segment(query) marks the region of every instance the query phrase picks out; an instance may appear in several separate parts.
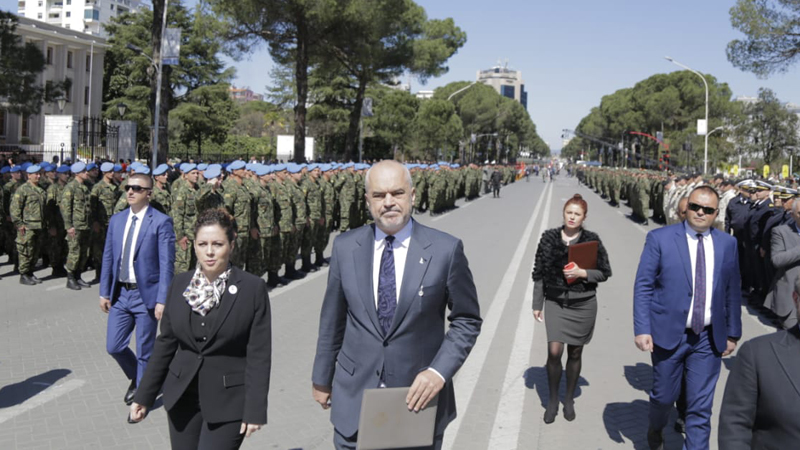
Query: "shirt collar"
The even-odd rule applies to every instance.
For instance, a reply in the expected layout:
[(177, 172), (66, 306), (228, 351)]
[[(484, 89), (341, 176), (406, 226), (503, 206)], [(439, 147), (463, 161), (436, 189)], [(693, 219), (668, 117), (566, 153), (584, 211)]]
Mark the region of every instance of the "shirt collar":
[[(395, 240), (395, 244), (392, 246), (405, 246), (412, 233), (414, 219), (410, 219), (406, 225), (398, 232), (394, 234)], [(375, 225), (375, 239), (376, 243), (384, 240), (388, 235), (381, 230)]]
[[(685, 231), (688, 236), (693, 239), (697, 239), (697, 235), (698, 233), (696, 230), (692, 229), (690, 225), (688, 223), (685, 219), (684, 224)], [(705, 231), (707, 232), (702, 233), (703, 237), (705, 238), (710, 236), (711, 232), (711, 228)]]
[(135, 214), (131, 212), (133, 211), (129, 209), (129, 216), (128, 220), (131, 220), (131, 216), (135, 216), (139, 222), (140, 224), (143, 219), (146, 213), (149, 208), (149, 205), (145, 205), (138, 213)]

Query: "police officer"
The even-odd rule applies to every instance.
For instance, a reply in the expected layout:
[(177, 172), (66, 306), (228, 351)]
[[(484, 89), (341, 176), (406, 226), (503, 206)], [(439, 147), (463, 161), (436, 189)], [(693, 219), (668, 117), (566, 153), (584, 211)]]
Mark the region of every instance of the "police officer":
[(77, 162), (71, 166), (71, 171), (74, 175), (74, 179), (66, 185), (60, 203), (60, 207), (67, 235), (68, 251), (66, 267), (68, 272), (67, 288), (74, 290), (91, 287), (88, 283), (81, 279), (81, 274), (89, 256), (90, 246), (91, 204), (91, 197), (90, 192), (85, 183), (88, 178), (85, 163)]
[(46, 194), (38, 185), (41, 175), (41, 167), (37, 165), (31, 165), (26, 169), (28, 182), (16, 189), (10, 205), (10, 212), (13, 223), (17, 231), (16, 244), (19, 261), (20, 284), (27, 285), (35, 285), (43, 282), (32, 273), (38, 260), (43, 237), (43, 232), (46, 227), (44, 211), (46, 200)]

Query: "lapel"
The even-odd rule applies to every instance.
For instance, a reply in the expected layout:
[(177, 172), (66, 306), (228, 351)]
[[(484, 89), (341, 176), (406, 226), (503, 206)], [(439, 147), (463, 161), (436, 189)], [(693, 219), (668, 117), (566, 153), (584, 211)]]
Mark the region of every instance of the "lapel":
[(424, 276), (430, 264), (432, 256), (430, 246), (432, 245), (423, 226), (414, 220), (409, 247), (404, 268), (404, 273), (399, 297), (397, 307), (391, 328), (388, 335), (391, 336), (399, 326), (409, 309), (412, 303), (419, 298), (419, 301), (423, 301), (425, 297), (418, 297), (417, 292), (421, 285)]
[(147, 210), (143, 217), (139, 232), (137, 236), (135, 250), (133, 255), (134, 259), (138, 254), (138, 252), (146, 235), (148, 228), (153, 221), (152, 217), (154, 208), (149, 205)]
[(676, 232), (674, 238), (682, 263), (686, 277), (690, 287), (693, 286), (693, 280), (691, 272), (691, 262), (684, 223), (682, 221), (676, 228)]
[(713, 297), (713, 292), (716, 292), (716, 288), (719, 284), (722, 273), (722, 268), (726, 256), (724, 252), (725, 251), (720, 232), (716, 229), (712, 227), (710, 230), (714, 249), (714, 269), (713, 274), (714, 280), (712, 288), (712, 299)]
[(774, 342), (771, 344), (779, 364), (786, 374), (796, 392), (800, 395), (800, 357), (797, 356), (800, 351), (800, 330), (796, 325), (789, 330), (779, 342)]
[(378, 319), (375, 303), (373, 288), (373, 269), (374, 243), (374, 230), (375, 224), (368, 227), (364, 227), (362, 232), (356, 241), (357, 245), (353, 252), (353, 267), (355, 270), (356, 282), (360, 296), (369, 317), (375, 328), (382, 337), (383, 335), (383, 330)]
[[(174, 329), (178, 324), (179, 325), (186, 341), (199, 353), (201, 349), (200, 345), (194, 338), (191, 325), (193, 311), (183, 296), (183, 292), (182, 291), (177, 299), (168, 299), (168, 301), (174, 301), (178, 303), (175, 307), (180, 320), (174, 320), (171, 322)], [(187, 287), (192, 278), (190, 275), (186, 282)]]
[[(231, 271), (226, 287), (225, 291), (220, 299), (219, 310), (205, 345), (213, 341), (215, 336), (216, 335), (229, 314), (242, 287), (237, 285), (241, 282), (241, 269), (234, 266)], [(233, 294), (231, 288), (235, 286), (236, 287)]]

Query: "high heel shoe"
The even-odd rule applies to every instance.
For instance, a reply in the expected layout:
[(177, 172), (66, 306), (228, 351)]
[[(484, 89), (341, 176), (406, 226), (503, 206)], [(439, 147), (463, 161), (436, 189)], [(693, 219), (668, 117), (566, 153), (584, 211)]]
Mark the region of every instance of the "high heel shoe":
[(557, 415), (558, 409), (558, 402), (549, 402), (543, 417), (544, 424), (549, 424), (553, 423)]
[(564, 402), (563, 407), (563, 413), (565, 420), (569, 421), (573, 421), (576, 417), (576, 414), (574, 408), (574, 401), (569, 401), (571, 402)]

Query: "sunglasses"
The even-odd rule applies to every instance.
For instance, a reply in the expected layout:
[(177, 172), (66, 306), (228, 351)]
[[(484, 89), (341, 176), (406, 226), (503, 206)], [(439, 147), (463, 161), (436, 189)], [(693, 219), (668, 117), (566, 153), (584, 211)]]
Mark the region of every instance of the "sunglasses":
[(133, 191), (136, 193), (140, 193), (144, 191), (148, 191), (151, 189), (149, 188), (148, 188), (136, 185), (126, 185), (125, 188), (126, 191)]
[(692, 211), (697, 212), (701, 210), (706, 214), (710, 215), (715, 213), (718, 209), (706, 206), (702, 206), (695, 203), (689, 203), (688, 205), (688, 209)]

